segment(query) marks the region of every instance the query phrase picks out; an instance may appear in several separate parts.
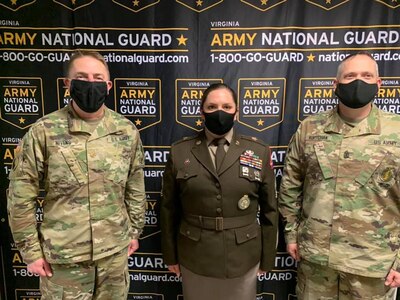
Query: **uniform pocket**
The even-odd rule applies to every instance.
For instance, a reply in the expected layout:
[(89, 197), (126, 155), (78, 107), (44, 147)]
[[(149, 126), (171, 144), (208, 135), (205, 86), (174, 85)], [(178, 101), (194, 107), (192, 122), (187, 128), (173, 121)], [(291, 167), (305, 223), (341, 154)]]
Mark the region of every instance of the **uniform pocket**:
[(54, 190), (61, 190), (65, 191), (75, 187), (84, 185), (87, 181), (87, 177), (84, 171), (82, 170), (78, 160), (73, 151), (70, 149), (49, 146), (48, 152), (51, 153), (47, 162), (48, 166), (47, 170), (48, 174), (47, 178), (48, 178), (50, 184), (50, 188)]
[(196, 241), (196, 242), (200, 240), (201, 236), (201, 228), (197, 227), (187, 223), (187, 222), (183, 220), (181, 223), (180, 228), (180, 234), (186, 237), (191, 240)]
[(62, 300), (63, 298), (63, 293), (64, 289), (63, 287), (51, 282), (48, 277), (40, 277), (40, 279), (41, 285), (40, 283), (42, 297), (40, 298), (43, 300)]
[(259, 235), (260, 230), (260, 226), (256, 223), (253, 223), (253, 224), (243, 227), (235, 229), (235, 236), (237, 244), (241, 244), (246, 242), (255, 238)]
[(176, 179), (179, 180), (187, 180), (189, 179), (197, 176), (197, 171), (193, 169), (191, 169), (187, 168), (189, 169), (182, 169), (177, 171)]

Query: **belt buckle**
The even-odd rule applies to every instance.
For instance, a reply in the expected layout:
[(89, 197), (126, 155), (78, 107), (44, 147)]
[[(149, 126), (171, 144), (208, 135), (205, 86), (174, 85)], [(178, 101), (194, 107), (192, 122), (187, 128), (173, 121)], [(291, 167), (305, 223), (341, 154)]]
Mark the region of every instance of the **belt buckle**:
[(215, 219), (216, 231), (222, 231), (224, 229), (223, 222), (223, 217), (216, 217)]

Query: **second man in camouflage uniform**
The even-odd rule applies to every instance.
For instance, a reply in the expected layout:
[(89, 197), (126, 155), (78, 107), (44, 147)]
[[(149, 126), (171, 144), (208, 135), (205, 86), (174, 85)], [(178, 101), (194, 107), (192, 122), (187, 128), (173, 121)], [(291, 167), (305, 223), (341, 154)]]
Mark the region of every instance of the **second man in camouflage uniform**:
[(338, 106), (332, 110), (310, 117), (302, 122), (289, 145), (280, 192), (280, 210), (285, 220), (285, 237), (289, 254), (299, 261), (297, 291), (298, 299), (393, 299), (394, 289), (400, 285), (399, 245), (400, 241), (400, 116), (379, 110), (372, 102), (381, 84), (376, 63), (368, 53), (358, 53), (347, 58), (339, 65), (335, 87), (335, 91), (340, 101)]

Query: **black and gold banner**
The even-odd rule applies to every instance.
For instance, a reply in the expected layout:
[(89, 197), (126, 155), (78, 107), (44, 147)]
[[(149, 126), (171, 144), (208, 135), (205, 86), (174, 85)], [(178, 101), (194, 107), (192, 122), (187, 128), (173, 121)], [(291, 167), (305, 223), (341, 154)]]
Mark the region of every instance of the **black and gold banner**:
[[(145, 172), (147, 203), (145, 230), (141, 238), (139, 251), (129, 259), (131, 285), (129, 299), (182, 299), (181, 279), (169, 273), (162, 259), (160, 245), (159, 208), (161, 181), (171, 143), (185, 136), (194, 135), (204, 127), (199, 111), (201, 95), (210, 84), (217, 82), (227, 83), (237, 91), (239, 112), (236, 127), (241, 133), (259, 138), (271, 145), (275, 174), (279, 185), (288, 142), (300, 122), (308, 116), (332, 108), (338, 101), (332, 89), (338, 63), (349, 54), (361, 50), (368, 50), (378, 62), (383, 83), (374, 102), (383, 110), (400, 113), (400, 0), (128, 0), (0, 0), (0, 146), (2, 157), (0, 179), (0, 299), (40, 299), (39, 278), (28, 272), (12, 239), (7, 221), (6, 196), (9, 174), (17, 144), (22, 136), (37, 119), (66, 105), (71, 100), (63, 81), (65, 65), (74, 49), (93, 49), (103, 54), (110, 67), (113, 88), (106, 103), (111, 108), (131, 119), (140, 131), (145, 150)], [(296, 263), (286, 252), (281, 234), (274, 271), (258, 276), (258, 300), (278, 300), (295, 299)], [(41, 222), (43, 215), (42, 194), (37, 201), (37, 221)]]

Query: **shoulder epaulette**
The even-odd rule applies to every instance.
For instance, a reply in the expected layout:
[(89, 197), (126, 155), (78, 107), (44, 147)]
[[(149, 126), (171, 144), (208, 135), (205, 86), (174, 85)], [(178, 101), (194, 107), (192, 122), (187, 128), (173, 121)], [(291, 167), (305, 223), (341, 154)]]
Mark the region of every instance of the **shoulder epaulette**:
[(240, 135), (241, 138), (249, 141), (257, 143), (265, 147), (266, 146), (268, 145), (263, 141), (255, 137), (248, 136), (242, 135)]
[(178, 145), (178, 144), (192, 140), (197, 138), (197, 136), (187, 136), (189, 137), (184, 137), (181, 139), (172, 143), (172, 146)]

